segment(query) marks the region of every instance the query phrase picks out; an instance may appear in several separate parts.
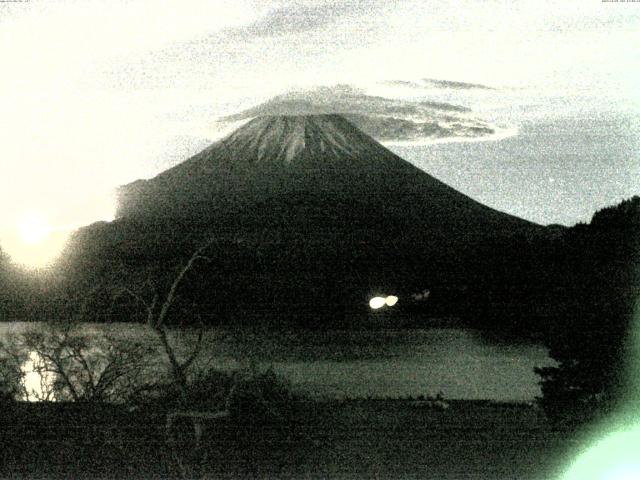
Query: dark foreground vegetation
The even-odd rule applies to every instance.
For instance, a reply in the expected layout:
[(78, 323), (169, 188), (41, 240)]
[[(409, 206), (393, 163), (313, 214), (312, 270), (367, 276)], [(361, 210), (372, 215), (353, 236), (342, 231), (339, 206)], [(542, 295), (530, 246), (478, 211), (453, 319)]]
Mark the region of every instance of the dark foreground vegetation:
[(541, 411), (531, 406), (482, 402), (451, 402), (448, 409), (419, 408), (405, 400), (356, 400), (346, 402), (295, 402), (284, 417), (257, 420), (232, 416), (207, 423), (199, 449), (194, 446), (193, 427), (187, 422), (176, 424), (173, 443), (167, 441), (164, 410), (160, 408), (129, 409), (121, 406), (56, 403), (20, 403), (2, 411), (2, 478), (92, 479), (177, 478), (333, 478), (508, 479), (555, 479), (558, 470), (573, 451), (569, 433), (550, 427)]
[(540, 376), (543, 396), (542, 403), (548, 415), (553, 418), (583, 423), (598, 419), (622, 408), (640, 408), (640, 392), (637, 388), (638, 348), (640, 321), (640, 197), (635, 197), (595, 213), (590, 224), (579, 224), (566, 231), (559, 240), (551, 257), (547, 259), (548, 273), (546, 304), (552, 306), (553, 317), (545, 329), (543, 338), (553, 359), (558, 362), (558, 366), (536, 370)]

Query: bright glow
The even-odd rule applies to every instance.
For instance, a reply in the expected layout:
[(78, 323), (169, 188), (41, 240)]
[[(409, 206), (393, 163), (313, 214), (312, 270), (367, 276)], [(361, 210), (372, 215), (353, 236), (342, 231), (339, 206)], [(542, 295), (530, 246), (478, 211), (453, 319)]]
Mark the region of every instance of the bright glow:
[(56, 197), (55, 203), (41, 198), (39, 203), (33, 202), (16, 215), (0, 212), (0, 248), (16, 263), (29, 268), (41, 268), (50, 264), (62, 251), (71, 232), (79, 227), (98, 221), (112, 221), (115, 215), (116, 201), (112, 190), (101, 191), (96, 189), (91, 195), (76, 194), (74, 202)]
[(31, 245), (37, 244), (43, 241), (51, 232), (51, 227), (46, 219), (38, 215), (29, 215), (22, 218), (18, 222), (17, 229), (21, 238), (26, 244)]
[(10, 257), (12, 261), (29, 269), (36, 269), (45, 267), (52, 263), (58, 256), (64, 247), (68, 238), (70, 231), (51, 231), (44, 239), (36, 243), (28, 243), (22, 238), (16, 235), (6, 236), (2, 237), (2, 248)]
[[(0, 173), (3, 183), (0, 193), (0, 242), (4, 251), (15, 226), (13, 211), (15, 204), (48, 202), (56, 215), (48, 217), (53, 225), (84, 224), (103, 219), (100, 200), (90, 198), (96, 192), (156, 173), (154, 162), (174, 152), (175, 147), (166, 147), (166, 141), (176, 143), (175, 136), (200, 134), (189, 114), (183, 123), (172, 116), (194, 105), (208, 105), (222, 94), (211, 90), (204, 91), (182, 83), (183, 73), (192, 71), (183, 65), (193, 48), (191, 41), (204, 41), (217, 32), (251, 23), (275, 7), (269, 2), (259, 6), (250, 0), (191, 0), (89, 1), (83, 2), (61, 0), (54, 2), (20, 2), (0, 5), (0, 56), (2, 63), (0, 94), (3, 114), (0, 120), (0, 143), (3, 147)], [(141, 72), (154, 83), (162, 76), (167, 83), (140, 85), (133, 77)], [(219, 84), (204, 73), (205, 85)], [(22, 260), (30, 261), (31, 254), (20, 254)], [(34, 228), (28, 236), (37, 244)], [(20, 245), (23, 236), (10, 242)], [(211, 123), (211, 112), (207, 111), (207, 121)], [(183, 48), (180, 54), (171, 49)], [(171, 75), (181, 71), (179, 78)]]
[(597, 443), (591, 448), (581, 455), (561, 480), (628, 480), (640, 478), (640, 455), (638, 455), (638, 445), (640, 445), (640, 425), (636, 425), (634, 428), (613, 433)]
[(398, 297), (396, 296), (391, 295), (386, 297), (385, 302), (387, 306), (394, 306), (398, 301)]
[(68, 238), (70, 230), (69, 228), (53, 228), (44, 215), (26, 214), (16, 219), (14, 229), (7, 229), (0, 232), (1, 247), (11, 258), (13, 262), (28, 268), (41, 268), (47, 266), (56, 258), (63, 248)]
[(370, 308), (375, 309), (373, 310), (378, 309), (382, 307), (386, 304), (386, 302), (385, 298), (381, 297), (374, 297), (370, 299), (369, 304)]

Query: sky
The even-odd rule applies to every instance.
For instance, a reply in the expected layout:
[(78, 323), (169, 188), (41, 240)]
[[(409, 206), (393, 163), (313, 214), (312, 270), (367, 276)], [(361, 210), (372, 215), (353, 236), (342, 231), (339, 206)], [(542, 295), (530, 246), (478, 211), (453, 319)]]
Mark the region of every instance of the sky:
[(170, 0), (30, 0), (0, 3), (0, 242), (15, 259), (45, 259), (71, 228), (114, 216), (114, 186), (154, 175), (218, 136), (215, 120), (292, 89), (343, 83), (379, 88), (386, 80), (431, 78), (485, 84), (512, 92), (593, 97), (610, 106), (621, 105), (635, 115), (640, 109), (640, 97), (635, 83), (640, 71), (640, 3), (603, 2), (599, 0), (518, 0), (397, 1), (359, 0), (348, 1)]

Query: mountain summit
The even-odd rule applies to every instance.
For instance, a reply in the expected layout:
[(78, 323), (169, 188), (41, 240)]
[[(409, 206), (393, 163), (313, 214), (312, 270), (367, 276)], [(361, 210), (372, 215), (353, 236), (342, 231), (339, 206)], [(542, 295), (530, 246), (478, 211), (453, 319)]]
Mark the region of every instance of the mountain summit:
[(337, 161), (357, 158), (376, 153), (380, 145), (357, 129), (341, 116), (336, 114), (319, 114), (313, 115), (268, 116), (256, 118), (221, 141), (221, 146), (227, 148), (229, 152), (241, 152), (244, 158), (260, 162), (291, 163), (295, 160), (323, 159), (325, 164)]

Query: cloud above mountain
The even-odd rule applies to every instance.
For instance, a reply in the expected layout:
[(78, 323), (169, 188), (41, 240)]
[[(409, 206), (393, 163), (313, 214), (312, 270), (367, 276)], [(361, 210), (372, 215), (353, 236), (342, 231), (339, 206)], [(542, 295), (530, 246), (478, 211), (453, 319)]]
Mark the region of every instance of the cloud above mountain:
[(383, 142), (421, 142), (441, 139), (478, 138), (496, 134), (496, 128), (475, 115), (469, 108), (456, 104), (420, 99), (387, 98), (382, 96), (368, 94), (365, 90), (351, 85), (340, 84), (332, 86), (322, 86), (311, 89), (294, 91), (276, 96), (258, 105), (234, 114), (219, 118), (222, 125), (268, 115), (341, 114), (366, 133)]
[(396, 80), (389, 80), (382, 83), (389, 86), (417, 89), (431, 89), (435, 88), (440, 89), (463, 90), (495, 90), (494, 88), (483, 84), (446, 80), (427, 78), (425, 78), (418, 81)]

